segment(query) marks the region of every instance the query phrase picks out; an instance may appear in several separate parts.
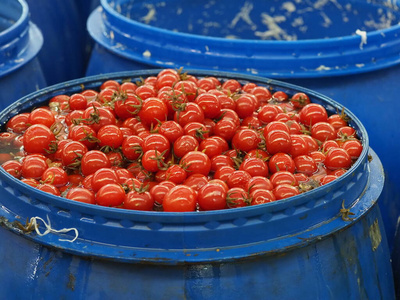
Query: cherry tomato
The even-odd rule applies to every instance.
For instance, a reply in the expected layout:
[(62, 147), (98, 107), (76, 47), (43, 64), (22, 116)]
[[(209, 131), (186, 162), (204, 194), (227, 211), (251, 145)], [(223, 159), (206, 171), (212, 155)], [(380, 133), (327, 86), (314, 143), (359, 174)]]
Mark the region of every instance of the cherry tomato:
[(147, 126), (156, 125), (158, 121), (159, 122), (165, 121), (167, 118), (168, 110), (166, 105), (163, 101), (159, 99), (154, 97), (150, 97), (144, 101), (139, 113), (139, 117), (141, 121), (142, 122)]
[(23, 136), (23, 140), (24, 150), (28, 153), (37, 153), (46, 154), (52, 151), (51, 148), (52, 145), (55, 145), (56, 141), (54, 133), (46, 126), (42, 124), (34, 124), (28, 128), (25, 132)]
[(269, 132), (265, 138), (266, 140), (266, 145), (267, 151), (271, 154), (275, 154), (280, 152), (285, 153), (289, 153), (291, 149), (291, 138), (289, 133), (285, 131), (281, 130), (274, 130), (270, 132)]
[(229, 208), (233, 208), (249, 206), (251, 204), (251, 200), (248, 194), (243, 188), (237, 187), (233, 187), (228, 190), (226, 199), (227, 207)]
[(300, 110), (299, 114), (300, 122), (305, 125), (308, 126), (312, 126), (317, 123), (320, 122), (327, 122), (328, 118), (328, 117), (327, 113), (325, 109), (322, 105), (315, 103), (311, 103), (306, 105)]
[(95, 195), (95, 199), (97, 204), (103, 206), (114, 207), (122, 205), (124, 201), (125, 197), (125, 192), (121, 185), (119, 184), (114, 183), (110, 183), (103, 186), (99, 189)]
[(197, 198), (196, 192), (191, 188), (187, 186), (183, 185), (179, 185), (170, 189), (165, 196), (162, 204), (164, 211), (169, 212), (186, 212), (195, 211), (196, 208)]
[(139, 192), (134, 190), (129, 192), (125, 195), (124, 203), (123, 204), (123, 208), (132, 210), (149, 211), (153, 210), (154, 204), (155, 202), (150, 192), (144, 191), (146, 192)]
[(87, 176), (94, 173), (98, 170), (102, 168), (110, 168), (111, 164), (109, 160), (106, 155), (102, 152), (97, 150), (91, 150), (83, 154), (81, 161), (81, 171), (84, 176)]
[(277, 201), (278, 200), (285, 199), (300, 194), (299, 189), (298, 191), (297, 187), (287, 184), (281, 184), (283, 185), (279, 185), (274, 188), (273, 193)]
[(41, 157), (36, 155), (27, 155), (23, 160), (21, 169), (22, 177), (26, 178), (41, 179), (42, 175), (44, 172), (48, 167), (48, 166), (44, 158)]
[(41, 179), (43, 183), (47, 183), (53, 185), (58, 188), (64, 186), (68, 183), (69, 179), (66, 171), (63, 169), (59, 167), (48, 167), (43, 173), (41, 177)]
[(250, 196), (252, 200), (251, 205), (257, 205), (272, 202), (276, 200), (274, 193), (270, 190), (256, 189), (258, 190), (254, 190), (250, 195)]
[(199, 206), (201, 210), (216, 210), (225, 209), (227, 206), (226, 199), (227, 191), (222, 185), (215, 183), (208, 183), (199, 190), (197, 199)]
[(111, 147), (111, 148), (115, 149), (121, 146), (124, 139), (122, 132), (118, 126), (114, 125), (105, 125), (98, 130), (97, 135), (97, 139), (98, 137), (100, 147)]
[(173, 187), (177, 185), (171, 181), (164, 181), (154, 186), (150, 189), (150, 193), (152, 197), (155, 202), (156, 203), (161, 205), (163, 202), (165, 196), (169, 190), (173, 188)]
[(20, 179), (22, 174), (22, 163), (16, 160), (10, 160), (5, 162), (1, 165), (3, 169), (14, 177)]
[(201, 174), (205, 176), (207, 176), (209, 173), (211, 169), (211, 163), (210, 159), (205, 153), (198, 151), (191, 151), (184, 155), (180, 161), (180, 165), (185, 169), (187, 173), (191, 175), (196, 174)]
[(315, 173), (318, 169), (318, 167), (316, 163), (312, 157), (307, 155), (301, 155), (294, 158), (294, 164), (295, 162), (297, 172), (303, 173), (309, 176)]
[(254, 191), (259, 189), (266, 190), (271, 190), (273, 189), (273, 185), (269, 179), (265, 177), (261, 176), (254, 176), (249, 180), (245, 189), (246, 190), (250, 193)]
[(333, 148), (328, 151), (326, 155), (325, 162), (324, 162), (326, 167), (331, 170), (342, 169), (347, 169), (351, 167), (352, 162), (351, 158), (349, 154), (345, 149), (339, 148)]
[(256, 149), (261, 141), (259, 134), (254, 130), (252, 129), (241, 129), (233, 136), (232, 141), (232, 145), (235, 149), (246, 152)]
[(95, 199), (95, 195), (92, 191), (85, 188), (80, 187), (77, 187), (70, 189), (67, 193), (65, 197), (68, 199), (76, 201), (90, 204), (94, 204), (96, 203)]
[(246, 159), (240, 164), (239, 170), (241, 170), (245, 171), (251, 175), (251, 177), (258, 176), (263, 176), (267, 177), (269, 172), (267, 163), (263, 160), (259, 158), (255, 157), (251, 157)]

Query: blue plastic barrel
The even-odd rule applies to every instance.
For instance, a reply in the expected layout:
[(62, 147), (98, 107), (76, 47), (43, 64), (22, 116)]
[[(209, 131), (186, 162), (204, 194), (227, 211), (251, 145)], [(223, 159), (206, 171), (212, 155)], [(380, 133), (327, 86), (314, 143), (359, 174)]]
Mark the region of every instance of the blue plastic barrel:
[(124, 0), (101, 0), (101, 6), (89, 17), (88, 30), (96, 43), (86, 74), (91, 75), (108, 72), (147, 68), (162, 67), (178, 68), (182, 66), (199, 69), (210, 69), (246, 73), (280, 79), (321, 92), (339, 102), (354, 112), (363, 123), (371, 137), (371, 145), (381, 159), (385, 170), (386, 181), (380, 204), (390, 247), (392, 249), (400, 211), (400, 162), (397, 158), (400, 138), (400, 131), (396, 130), (397, 113), (400, 109), (398, 82), (400, 75), (400, 6), (398, 1), (377, 0), (373, 1), (342, 0), (334, 1), (287, 1), (273, 0), (269, 1), (251, 0), (245, 2), (232, 0), (209, 1), (179, 1), (175, 0), (145, 2)]
[(41, 49), (43, 42), (41, 33), (34, 23), (30, 23), (28, 6), (24, 0), (5, 0), (0, 3), (0, 109), (5, 108), (14, 101), (29, 93), (37, 90), (46, 86), (46, 84), (40, 64), (37, 58), (38, 53)]
[(26, 0), (29, 6), (32, 19), (42, 32), (44, 40), (43, 48), (39, 55), (39, 59), (48, 85), (58, 83), (77, 78), (84, 77), (86, 65), (85, 56), (85, 40), (86, 30), (82, 25), (77, 6), (74, 0), (64, 0), (60, 1), (48, 0)]
[[(377, 155), (369, 147), (368, 135), (362, 124), (351, 111), (345, 109), (364, 147), (359, 159), (346, 173), (336, 180), (319, 188), (291, 198), (255, 206), (216, 211), (175, 213), (169, 212), (142, 212), (97, 206), (73, 201), (44, 193), (23, 183), (0, 169), (0, 240), (8, 242), (0, 243), (0, 277), (2, 296), (6, 298), (65, 299), (342, 299), (395, 299), (389, 249), (377, 200), (383, 188), (384, 180), (382, 165)], [(89, 77), (52, 86), (24, 97), (0, 113), (1, 125), (17, 113), (39, 105), (56, 95), (76, 93), (84, 89), (97, 89), (104, 80), (136, 80), (157, 74), (159, 70), (116, 73)], [(313, 102), (323, 104), (331, 114), (343, 106), (316, 92), (296, 86), (264, 78), (230, 73), (188, 70), (189, 74), (199, 77), (212, 75), (222, 80), (234, 77), (243, 84), (250, 82), (289, 93), (306, 92)], [(36, 220), (40, 230), (23, 230), (28, 220)], [(348, 219), (346, 211), (355, 214)]]

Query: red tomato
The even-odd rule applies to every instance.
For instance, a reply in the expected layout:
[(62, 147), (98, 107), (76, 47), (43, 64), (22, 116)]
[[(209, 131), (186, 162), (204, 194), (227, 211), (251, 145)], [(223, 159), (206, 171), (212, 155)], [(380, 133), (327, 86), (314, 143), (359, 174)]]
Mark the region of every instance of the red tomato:
[(97, 107), (91, 106), (86, 109), (81, 117), (85, 120), (82, 123), (89, 126), (95, 130), (96, 132), (102, 127), (106, 125), (114, 125), (116, 124), (116, 120), (114, 115), (111, 111), (111, 110), (104, 107)]
[(48, 166), (44, 158), (41, 157), (36, 155), (27, 155), (23, 160), (21, 169), (22, 177), (26, 178), (41, 179), (42, 175), (44, 172), (48, 167)]
[(143, 139), (139, 137), (136, 135), (132, 135), (127, 137), (123, 140), (122, 147), (122, 151), (125, 157), (129, 160), (134, 160), (138, 159), (142, 152)]
[(269, 132), (265, 138), (267, 151), (271, 154), (275, 154), (281, 152), (285, 153), (289, 153), (291, 149), (291, 138), (289, 133), (285, 131), (281, 130), (276, 130)]
[(300, 122), (305, 125), (308, 126), (312, 126), (315, 124), (319, 122), (327, 122), (328, 118), (328, 117), (327, 113), (325, 109), (322, 105), (315, 103), (311, 103), (304, 106), (299, 113)]
[(297, 180), (293, 173), (286, 171), (279, 171), (270, 176), (270, 181), (274, 187), (275, 187), (282, 184), (288, 184), (293, 186), (297, 186), (298, 184)]
[(4, 170), (11, 175), (16, 178), (21, 178), (22, 167), (22, 163), (16, 160), (10, 160), (5, 162), (1, 165)]
[(123, 204), (125, 197), (125, 192), (121, 185), (119, 184), (114, 183), (110, 183), (103, 186), (99, 189), (95, 196), (95, 199), (97, 204), (102, 206), (113, 207), (119, 206)]
[(23, 113), (16, 115), (9, 120), (8, 121), (6, 125), (7, 129), (17, 134), (22, 133), (29, 127), (29, 125), (28, 121), (30, 113)]
[(69, 129), (68, 138), (75, 141), (78, 141), (85, 145), (88, 149), (92, 149), (96, 146), (98, 141), (96, 131), (95, 133), (94, 129), (87, 125), (74, 125), (76, 126), (71, 126)]
[(147, 126), (156, 125), (158, 121), (159, 122), (165, 121), (167, 118), (168, 110), (166, 105), (163, 101), (158, 98), (152, 97), (150, 97), (144, 101), (139, 113), (139, 117), (141, 121), (142, 122)]
[(174, 155), (179, 158), (183, 157), (185, 155), (190, 152), (195, 150), (199, 148), (199, 143), (195, 137), (187, 135), (183, 135), (177, 139), (173, 145), (173, 147)]
[(172, 165), (167, 169), (165, 174), (166, 180), (173, 182), (176, 184), (181, 184), (187, 177), (187, 173), (185, 170), (185, 169), (178, 165), (174, 164), (175, 165)]
[(191, 174), (183, 183), (183, 184), (190, 187), (194, 190), (197, 191), (209, 182), (207, 176), (200, 174)]
[(54, 114), (53, 114), (51, 110), (43, 108), (39, 108), (32, 110), (32, 111), (29, 115), (27, 122), (31, 125), (37, 124), (41, 124), (49, 128), (54, 124), (55, 120)]
[(93, 191), (96, 192), (102, 187), (107, 184), (114, 183), (118, 183), (119, 179), (116, 173), (113, 169), (109, 168), (102, 168), (97, 170), (97, 171), (93, 173), (92, 182), (91, 186), (92, 186)]
[(203, 111), (204, 115), (205, 118), (209, 118), (212, 119), (218, 117), (220, 114), (221, 108), (220, 103), (216, 95), (209, 93), (204, 93), (199, 95), (198, 95), (195, 100), (195, 101)]
[(114, 149), (116, 149), (121, 146), (124, 139), (122, 132), (118, 126), (114, 125), (105, 125), (98, 130), (97, 135), (98, 140), (99, 138), (99, 143), (100, 147), (110, 147)]
[(252, 177), (248, 172), (241, 170), (235, 170), (234, 172), (230, 174), (227, 180), (227, 185), (228, 183), (229, 188), (237, 187), (245, 189), (249, 181)]
[(68, 168), (75, 168), (79, 167), (81, 158), (88, 150), (86, 146), (80, 142), (76, 141), (70, 141), (64, 146), (63, 146), (61, 154), (61, 159), (64, 166)]
[(46, 183), (41, 183), (36, 186), (37, 189), (42, 191), (56, 196), (60, 196), (61, 194), (59, 189), (53, 185)]
[(363, 149), (363, 147), (360, 141), (358, 140), (346, 140), (341, 146), (341, 148), (345, 149), (348, 153), (352, 159), (356, 159), (360, 156)]
[(274, 188), (273, 193), (277, 201), (278, 200), (285, 199), (300, 194), (299, 190), (294, 186), (286, 184), (281, 184), (283, 185), (279, 185)]
[(251, 175), (251, 177), (258, 176), (262, 176), (267, 177), (269, 172), (267, 163), (263, 160), (259, 158), (254, 157), (250, 157), (250, 158), (244, 160), (241, 164), (239, 168), (239, 170), (241, 170), (245, 171)]
[(28, 128), (25, 132), (23, 136), (23, 141), (24, 149), (28, 154), (33, 153), (37, 153), (46, 154), (52, 151), (51, 149), (52, 145), (55, 145), (56, 141), (54, 133), (46, 126), (41, 124), (34, 124)]
[(209, 173), (211, 169), (211, 163), (210, 159), (205, 153), (198, 151), (191, 151), (184, 155), (181, 160), (180, 163), (181, 166), (186, 169), (186, 170), (190, 175), (197, 174), (201, 174), (207, 176)]
[(70, 189), (67, 193), (65, 197), (68, 199), (76, 201), (90, 204), (94, 204), (96, 203), (95, 198), (95, 194), (91, 191), (85, 188), (80, 187), (77, 187)]
[(317, 172), (318, 168), (317, 164), (316, 163), (312, 157), (307, 155), (301, 155), (294, 158), (294, 162), (296, 166), (296, 171), (302, 173), (306, 174), (306, 175), (310, 176), (316, 172)]
[(53, 185), (58, 188), (64, 186), (68, 183), (69, 179), (66, 171), (59, 167), (48, 167), (43, 173), (41, 177), (41, 182), (46, 183)]
[(329, 140), (332, 140), (336, 138), (336, 131), (335, 129), (330, 123), (326, 122), (319, 122), (314, 124), (311, 128), (311, 136), (316, 139), (322, 142)]
[(124, 203), (123, 204), (123, 208), (132, 210), (149, 211), (153, 210), (154, 205), (155, 201), (152, 197), (150, 192), (139, 192), (134, 190), (129, 192), (125, 195)]
[(154, 186), (150, 189), (150, 193), (154, 201), (158, 204), (162, 204), (165, 196), (169, 190), (173, 188), (173, 187), (177, 185), (171, 181), (164, 181)]
[(243, 207), (248, 206), (251, 204), (251, 200), (248, 194), (243, 188), (237, 187), (233, 187), (228, 190), (226, 199), (227, 207), (230, 208)]
[(346, 150), (341, 148), (331, 148), (326, 155), (325, 161), (325, 165), (328, 169), (332, 170), (341, 169), (347, 169), (351, 167), (352, 161), (350, 156)]
[(90, 150), (83, 155), (81, 161), (81, 171), (84, 176), (87, 176), (94, 173), (98, 170), (102, 168), (110, 168), (111, 164), (108, 158), (103, 152), (96, 150)]
[(165, 196), (162, 204), (163, 204), (164, 211), (169, 212), (186, 212), (195, 211), (196, 208), (197, 198), (196, 192), (191, 188), (187, 186), (183, 185), (178, 185), (169, 190)]
[(252, 200), (251, 205), (257, 205), (272, 202), (276, 200), (274, 193), (270, 190), (256, 189), (258, 190), (254, 190), (250, 195), (250, 196)]
[(221, 185), (216, 183), (208, 183), (199, 190), (197, 199), (199, 206), (201, 210), (218, 210), (227, 208), (226, 198), (227, 192), (225, 188)]
[(269, 179), (265, 177), (259, 176), (254, 176), (249, 180), (245, 189), (246, 190), (250, 193), (254, 191), (259, 189), (266, 190), (271, 190), (273, 189), (273, 185)]
[(259, 135), (255, 130), (251, 129), (241, 129), (233, 136), (232, 141), (232, 146), (236, 149), (241, 151), (248, 152), (256, 149), (261, 141), (261, 139)]
[(296, 93), (291, 97), (290, 101), (296, 109), (301, 108), (310, 103), (310, 101), (309, 97), (305, 93), (299, 92), (297, 93)]

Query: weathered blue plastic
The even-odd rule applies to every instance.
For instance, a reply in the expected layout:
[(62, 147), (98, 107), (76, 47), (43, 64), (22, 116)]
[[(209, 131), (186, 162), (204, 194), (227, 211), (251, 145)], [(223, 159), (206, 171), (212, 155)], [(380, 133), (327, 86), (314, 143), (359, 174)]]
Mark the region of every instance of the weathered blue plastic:
[(0, 5), (0, 109), (2, 109), (23, 96), (46, 86), (46, 82), (44, 78), (40, 64), (37, 58), (38, 53), (42, 47), (43, 41), (41, 33), (35, 25), (29, 21), (29, 8), (24, 0), (3, 0)]
[[(78, 9), (74, 0), (64, 0), (60, 1), (48, 0), (26, 0), (29, 6), (31, 17), (43, 33), (44, 43), (43, 48), (38, 56), (48, 85), (54, 84), (77, 78), (84, 77), (86, 65), (85, 54), (85, 37), (86, 31), (83, 27), (79, 16)], [(81, 0), (85, 2), (88, 0)]]
[(397, 113), (400, 109), (398, 82), (400, 75), (400, 16), (399, 1), (376, 0), (372, 1), (347, 0), (329, 1), (283, 1), (277, 0), (263, 1), (259, 0), (241, 1), (224, 0), (214, 1), (183, 1), (173, 0), (148, 2), (124, 0), (102, 0), (99, 8), (93, 12), (88, 21), (88, 31), (96, 42), (86, 74), (91, 75), (108, 72), (165, 67), (176, 68), (183, 66), (199, 69), (210, 69), (254, 74), (271, 78), (276, 78), (318, 91), (341, 103), (357, 115), (371, 136), (371, 146), (381, 158), (385, 170), (386, 181), (380, 205), (391, 250), (392, 248), (400, 210), (400, 178), (399, 174), (400, 160), (396, 159), (400, 138), (400, 131), (396, 129)]
[[(0, 169), (0, 240), (8, 242), (0, 243), (0, 277), (2, 295), (7, 298), (18, 297), (70, 299), (106, 298), (121, 299), (265, 299), (382, 299), (395, 299), (389, 249), (377, 200), (383, 188), (384, 180), (382, 165), (378, 157), (369, 147), (368, 135), (361, 122), (349, 110), (345, 109), (364, 146), (360, 157), (350, 170), (337, 180), (307, 193), (287, 199), (261, 205), (220, 211), (176, 213), (166, 212), (140, 212), (96, 206), (73, 201), (44, 193), (21, 182)], [(4, 124), (12, 116), (39, 104), (58, 94), (75, 93), (83, 89), (98, 88), (103, 81), (110, 79), (121, 81), (128, 78), (134, 81), (157, 74), (158, 70), (116, 73), (90, 77), (49, 87), (21, 99), (0, 113), (0, 124)], [(244, 84), (249, 81), (293, 94), (297, 92), (306, 92), (313, 102), (323, 104), (330, 113), (342, 110), (341, 105), (314, 91), (273, 80), (258, 77), (219, 72), (186, 70), (197, 77), (212, 75), (220, 79), (235, 78)], [(78, 238), (72, 242), (63, 240), (74, 238), (74, 233), (51, 233), (41, 236), (33, 232), (23, 232), (17, 225), (37, 216), (51, 223), (52, 229), (77, 228)], [(355, 219), (343, 220), (341, 208), (350, 209)], [(39, 221), (41, 232), (46, 229)]]

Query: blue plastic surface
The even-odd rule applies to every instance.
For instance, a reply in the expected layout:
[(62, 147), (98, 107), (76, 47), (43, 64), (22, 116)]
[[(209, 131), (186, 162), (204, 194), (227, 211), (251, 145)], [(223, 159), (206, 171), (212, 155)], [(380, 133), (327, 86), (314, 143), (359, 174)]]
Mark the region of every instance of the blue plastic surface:
[(29, 10), (25, 0), (3, 0), (0, 5), (0, 104), (0, 109), (5, 108), (14, 101), (30, 93), (46, 86), (46, 83), (37, 56), (42, 46), (43, 42), (41, 33), (35, 25), (29, 21)]
[(86, 64), (85, 55), (85, 39), (86, 31), (79, 16), (78, 9), (74, 0), (64, 0), (60, 1), (48, 0), (26, 0), (29, 6), (32, 21), (37, 25), (43, 34), (44, 42), (42, 50), (38, 56), (48, 85), (62, 82), (84, 76)]
[[(0, 239), (8, 242), (0, 244), (0, 280), (5, 288), (3, 295), (10, 296), (29, 295), (28, 291), (35, 290), (35, 297), (46, 297), (74, 299), (94, 298), (143, 299), (228, 299), (261, 298), (267, 295), (274, 299), (362, 299), (394, 299), (394, 289), (389, 250), (377, 201), (384, 185), (383, 170), (379, 158), (369, 147), (368, 136), (361, 122), (347, 108), (346, 111), (363, 144), (364, 148), (359, 160), (339, 179), (313, 191), (288, 199), (256, 206), (220, 211), (179, 213), (157, 212), (138, 212), (97, 206), (71, 201), (42, 192), (18, 181), (0, 168)], [(12, 116), (39, 104), (58, 94), (71, 94), (84, 89), (96, 88), (107, 79), (122, 80), (128, 78), (134, 80), (157, 74), (158, 70), (108, 74), (86, 78), (49, 87), (21, 99), (0, 113), (0, 123), (4, 124)], [(291, 93), (306, 92), (313, 102), (322, 103), (330, 113), (343, 109), (341, 105), (318, 93), (292, 85), (258, 77), (219, 72), (185, 70), (196, 76), (214, 75), (222, 80), (234, 77), (243, 83), (252, 82)], [(74, 231), (64, 234), (50, 233), (41, 237), (34, 232), (24, 233), (16, 226), (16, 222), (23, 223), (33, 217), (48, 218), (53, 229), (76, 228), (79, 235), (75, 242), (59, 241), (74, 238)], [(340, 215), (342, 204), (354, 214), (354, 220), (343, 220)]]
[[(86, 74), (91, 75), (109, 72), (151, 68), (187, 66), (198, 69), (210, 69), (245, 73), (280, 79), (320, 92), (337, 101), (355, 113), (367, 130), (371, 138), (371, 146), (381, 158), (385, 171), (386, 181), (380, 204), (391, 251), (393, 247), (400, 210), (400, 178), (399, 174), (400, 162), (396, 157), (400, 139), (400, 131), (396, 129), (397, 113), (400, 109), (398, 82), (400, 75), (400, 8), (399, 1), (376, 0), (372, 1), (281, 1), (277, 0), (265, 1), (179, 1), (175, 0), (146, 2), (123, 0), (102, 0), (99, 8), (92, 13), (88, 21), (88, 31), (96, 42)], [(400, 250), (393, 254), (398, 256)]]

